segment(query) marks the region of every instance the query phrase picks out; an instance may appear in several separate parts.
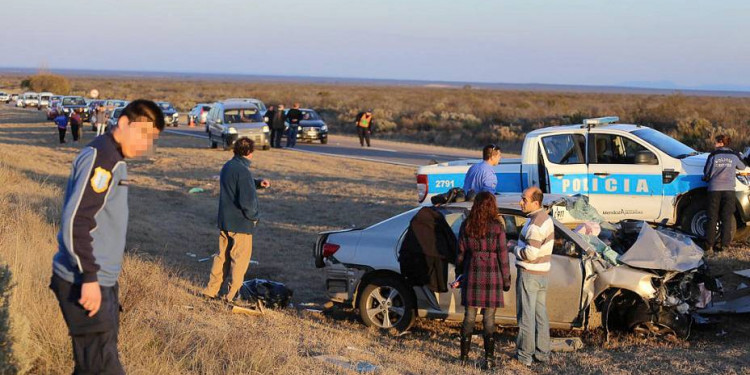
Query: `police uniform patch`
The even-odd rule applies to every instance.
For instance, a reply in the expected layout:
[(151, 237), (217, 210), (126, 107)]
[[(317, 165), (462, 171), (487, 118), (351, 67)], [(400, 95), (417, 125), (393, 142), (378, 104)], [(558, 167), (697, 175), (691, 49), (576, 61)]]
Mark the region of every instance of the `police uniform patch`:
[(97, 167), (90, 181), (91, 186), (94, 192), (101, 193), (107, 190), (110, 181), (112, 176), (111, 172), (108, 171), (100, 167)]

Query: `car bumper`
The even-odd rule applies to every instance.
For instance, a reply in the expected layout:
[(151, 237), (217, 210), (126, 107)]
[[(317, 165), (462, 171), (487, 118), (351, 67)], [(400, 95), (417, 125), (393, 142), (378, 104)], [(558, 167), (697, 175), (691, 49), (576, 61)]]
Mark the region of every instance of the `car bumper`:
[(315, 130), (311, 130), (305, 131), (306, 130), (302, 130), (297, 132), (297, 139), (302, 140), (319, 140), (326, 139), (329, 132)]
[(267, 133), (254, 133), (245, 133), (227, 134), (224, 136), (228, 145), (231, 146), (235, 141), (241, 137), (246, 137), (254, 141), (256, 148), (259, 146), (262, 147), (270, 146), (270, 138)]
[(340, 263), (334, 263), (326, 259), (324, 268), (325, 290), (325, 294), (328, 299), (334, 302), (348, 304), (353, 303), (356, 297), (356, 293), (363, 276), (367, 270), (347, 266)]

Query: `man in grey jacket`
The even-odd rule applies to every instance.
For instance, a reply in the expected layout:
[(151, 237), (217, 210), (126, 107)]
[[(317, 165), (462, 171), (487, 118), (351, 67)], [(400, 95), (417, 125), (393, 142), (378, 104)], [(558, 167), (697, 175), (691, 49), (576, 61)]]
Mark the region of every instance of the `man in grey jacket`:
[(128, 191), (127, 167), (124, 159), (137, 157), (149, 151), (164, 126), (164, 117), (161, 110), (154, 102), (140, 99), (132, 102), (124, 109), (115, 129), (96, 138), (80, 152), (73, 162), (73, 168), (66, 187), (60, 231), (58, 235), (58, 251), (53, 258), (53, 274), (50, 285), (57, 298), (72, 339), (75, 366), (74, 373), (124, 374), (117, 351), (119, 316), (118, 278), (120, 274), (125, 246), (128, 217), (127, 195)]
[(252, 250), (252, 236), (259, 218), (259, 213), (257, 195), (257, 188), (269, 188), (270, 182), (266, 180), (253, 178), (250, 167), (254, 149), (254, 142), (245, 136), (236, 140), (233, 147), (234, 157), (225, 164), (220, 173), (220, 198), (219, 203), (218, 226), (220, 230), (219, 243), (219, 252), (214, 258), (208, 285), (201, 292), (206, 298), (216, 299), (225, 279), (230, 278), (229, 287), (225, 299), (232, 304), (241, 287), (251, 258)]
[[(729, 148), (731, 140), (728, 135), (718, 135), (715, 139), (715, 149), (708, 157), (705, 164), (703, 180), (708, 182), (708, 219), (705, 230), (706, 236), (706, 251), (713, 250), (719, 252), (731, 243), (732, 237), (730, 223), (735, 210), (735, 189), (736, 171), (747, 168), (739, 155)], [(716, 236), (716, 226), (719, 219), (721, 220), (721, 241), (719, 246), (714, 247)]]

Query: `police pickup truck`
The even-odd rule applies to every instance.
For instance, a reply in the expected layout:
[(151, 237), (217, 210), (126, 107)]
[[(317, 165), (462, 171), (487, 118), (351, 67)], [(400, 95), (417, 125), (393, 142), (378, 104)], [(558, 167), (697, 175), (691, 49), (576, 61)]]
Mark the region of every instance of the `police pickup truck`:
[[(546, 193), (588, 196), (590, 204), (598, 209), (607, 220), (614, 222), (625, 219), (634, 219), (679, 226), (682, 230), (701, 237), (705, 234), (706, 212), (706, 182), (702, 181), (703, 170), (708, 154), (695, 151), (690, 147), (656, 130), (639, 125), (619, 124), (619, 117), (604, 117), (584, 120), (583, 124), (542, 128), (528, 133), (524, 141), (520, 159), (504, 159), (494, 169), (498, 179), (496, 192), (520, 192), (528, 186), (537, 185)], [(420, 167), (417, 172), (417, 189), (420, 203), (428, 204), (432, 195), (443, 193), (454, 187), (462, 187), (468, 167), (482, 160), (459, 160)], [(737, 173), (735, 190), (737, 203), (731, 226), (736, 239), (750, 235), (750, 168)]]

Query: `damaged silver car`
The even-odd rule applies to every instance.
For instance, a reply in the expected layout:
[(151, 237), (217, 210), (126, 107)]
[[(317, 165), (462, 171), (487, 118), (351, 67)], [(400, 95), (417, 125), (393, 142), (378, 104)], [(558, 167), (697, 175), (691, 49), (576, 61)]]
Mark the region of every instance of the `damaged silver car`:
[[(641, 335), (683, 339), (689, 337), (693, 311), (707, 305), (716, 283), (708, 274), (701, 249), (686, 235), (674, 230), (640, 222), (606, 223), (582, 197), (547, 195), (543, 204), (550, 212), (555, 224), (555, 239), (547, 298), (547, 306), (551, 329), (623, 328)], [(368, 326), (403, 331), (409, 329), (417, 317), (455, 321), (463, 320), (460, 290), (448, 286), (455, 278), (452, 252), (461, 225), (471, 208), (471, 201), (429, 207), (416, 208), (368, 227), (321, 233), (314, 248), (315, 264), (325, 273), (325, 293), (331, 301), (356, 308), (363, 322)], [(497, 195), (498, 211), (505, 221), (507, 240), (516, 240), (526, 219), (518, 205), (519, 195)], [(504, 294), (505, 307), (496, 309), (496, 323), (511, 327), (516, 324), (515, 289)], [(414, 277), (414, 267), (405, 265), (405, 259), (421, 253), (424, 258), (415, 264), (427, 264), (423, 277)], [(580, 224), (576, 231), (557, 221), (570, 214)], [(511, 267), (512, 279), (516, 277), (516, 267)], [(511, 252), (509, 261), (514, 265), (515, 259)]]

